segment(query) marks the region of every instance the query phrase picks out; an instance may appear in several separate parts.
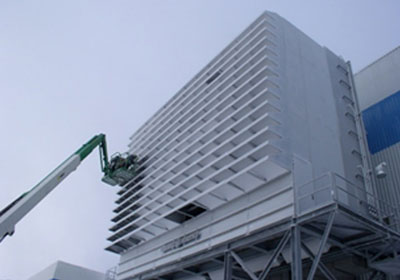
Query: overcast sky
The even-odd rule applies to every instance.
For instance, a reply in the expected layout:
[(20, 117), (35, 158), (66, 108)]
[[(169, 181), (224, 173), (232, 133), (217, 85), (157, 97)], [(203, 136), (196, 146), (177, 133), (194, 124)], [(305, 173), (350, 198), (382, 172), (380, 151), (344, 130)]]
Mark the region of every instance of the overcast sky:
[[(319, 43), (352, 62), (355, 72), (400, 44), (400, 1), (394, 0), (318, 0), (309, 1), (255, 0), (193, 0), (123, 1), (53, 0), (33, 1), (0, 0), (0, 146), (0, 209), (5, 206), (44, 177), (56, 166), (96, 133), (107, 133), (109, 152), (126, 152), (129, 136), (236, 36), (266, 9), (277, 12)], [(17, 225), (14, 237), (6, 238), (0, 245), (0, 279), (24, 280), (58, 260), (66, 261), (103, 272), (118, 263), (118, 256), (105, 251), (117, 190), (100, 182), (101, 176), (98, 153), (96, 151), (67, 179)]]

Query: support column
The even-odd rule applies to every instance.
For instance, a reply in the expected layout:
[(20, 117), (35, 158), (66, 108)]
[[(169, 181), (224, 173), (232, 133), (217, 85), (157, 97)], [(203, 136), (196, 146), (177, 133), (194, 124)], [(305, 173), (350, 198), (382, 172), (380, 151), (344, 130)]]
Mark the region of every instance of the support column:
[(329, 216), (327, 224), (321, 240), (319, 249), (314, 259), (313, 263), (311, 267), (308, 275), (307, 280), (311, 280), (313, 279), (321, 257), (325, 246), (328, 240), (335, 216), (335, 212), (332, 212)]
[(232, 258), (230, 252), (231, 251), (226, 251), (224, 255), (224, 280), (232, 280)]
[(273, 263), (286, 245), (290, 238), (291, 234), (291, 232), (289, 231), (287, 231), (282, 238), (278, 244), (274, 252), (268, 261), (265, 267), (259, 277), (259, 280), (265, 280), (268, 274), (272, 267)]
[(294, 280), (302, 280), (302, 268), (301, 247), (301, 234), (300, 227), (296, 224), (292, 227), (291, 232), (291, 249), (292, 253), (291, 272), (291, 279)]

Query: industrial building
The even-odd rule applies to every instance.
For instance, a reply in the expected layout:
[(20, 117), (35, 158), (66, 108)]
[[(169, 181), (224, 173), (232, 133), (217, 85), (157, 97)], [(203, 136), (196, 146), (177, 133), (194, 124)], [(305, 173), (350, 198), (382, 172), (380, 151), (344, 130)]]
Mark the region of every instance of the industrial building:
[[(369, 148), (371, 155), (372, 165), (375, 169), (375, 173), (380, 176), (375, 177), (375, 182), (377, 193), (382, 201), (386, 201), (393, 205), (400, 205), (400, 199), (400, 108), (400, 46), (393, 50), (357, 73), (354, 77), (360, 101), (360, 105), (367, 134)], [(396, 219), (400, 219), (399, 212), (392, 212), (392, 216), (385, 217), (392, 220), (394, 215), (396, 215)], [(400, 230), (399, 226), (396, 230)]]
[(150, 279), (228, 280), (233, 279), (331, 279), (365, 279), (399, 273), (400, 263), (398, 257), (400, 234), (397, 227), (398, 217), (396, 207), (377, 193), (374, 177), (350, 65), (326, 48), (319, 45), (276, 13), (265, 12), (207, 65), (131, 137), (129, 153), (139, 156), (140, 173), (120, 189), (107, 250), (121, 255), (117, 276), (119, 280)]
[(29, 278), (28, 280), (88, 280), (105, 280), (105, 274), (85, 268), (64, 262), (58, 261), (46, 268), (42, 271)]

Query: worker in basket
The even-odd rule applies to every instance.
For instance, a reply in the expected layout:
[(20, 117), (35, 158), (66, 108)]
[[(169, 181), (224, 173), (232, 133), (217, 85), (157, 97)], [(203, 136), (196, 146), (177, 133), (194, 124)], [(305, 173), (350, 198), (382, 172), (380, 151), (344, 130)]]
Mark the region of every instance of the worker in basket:
[(121, 168), (128, 170), (133, 167), (134, 167), (137, 162), (138, 157), (135, 155), (128, 155), (125, 159), (124, 157), (120, 155), (117, 155), (111, 159), (110, 165), (110, 169), (112, 172)]

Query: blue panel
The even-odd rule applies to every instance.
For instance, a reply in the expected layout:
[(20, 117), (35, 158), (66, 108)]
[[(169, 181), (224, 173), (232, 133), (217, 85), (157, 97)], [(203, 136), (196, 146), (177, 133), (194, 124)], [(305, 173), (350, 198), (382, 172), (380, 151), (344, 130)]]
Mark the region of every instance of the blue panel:
[(363, 118), (367, 135), (368, 144), (370, 152), (374, 154), (400, 141), (400, 90), (392, 95), (366, 109), (362, 113)]

